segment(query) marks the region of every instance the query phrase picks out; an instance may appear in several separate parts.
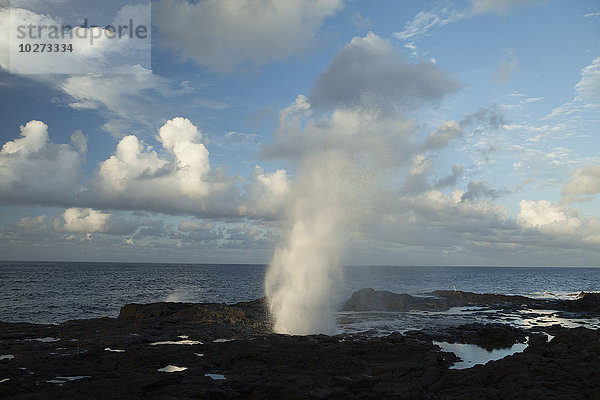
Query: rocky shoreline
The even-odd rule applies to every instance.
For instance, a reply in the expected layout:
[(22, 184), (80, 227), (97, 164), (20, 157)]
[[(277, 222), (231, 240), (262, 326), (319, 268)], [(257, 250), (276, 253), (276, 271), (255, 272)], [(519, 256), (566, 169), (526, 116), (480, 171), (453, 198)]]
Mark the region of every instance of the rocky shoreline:
[[(0, 398), (15, 399), (305, 399), (566, 399), (600, 399), (600, 329), (566, 328), (557, 325), (545, 327), (543, 335), (538, 328), (526, 329), (498, 323), (475, 323), (436, 329), (424, 329), (378, 337), (360, 334), (294, 336), (273, 334), (265, 299), (232, 305), (177, 303), (131, 304), (122, 307), (119, 317), (69, 321), (56, 325), (0, 322)], [(461, 292), (437, 292), (421, 297), (362, 289), (340, 307), (346, 311), (446, 310), (459, 306), (482, 306), (499, 310), (516, 309), (556, 310), (567, 317), (600, 318), (600, 294), (582, 294), (577, 300), (561, 301), (538, 300), (517, 296), (486, 295)], [(459, 370), (449, 368), (459, 359), (454, 353), (442, 351), (435, 341), (476, 344), (488, 350), (506, 348), (516, 343), (528, 343), (524, 351), (487, 364)]]

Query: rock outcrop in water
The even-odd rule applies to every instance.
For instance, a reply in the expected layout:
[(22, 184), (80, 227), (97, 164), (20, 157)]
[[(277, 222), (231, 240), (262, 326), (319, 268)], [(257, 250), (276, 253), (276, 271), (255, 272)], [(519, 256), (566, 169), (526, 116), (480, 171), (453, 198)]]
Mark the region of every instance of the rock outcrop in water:
[(387, 291), (377, 291), (371, 288), (365, 288), (357, 291), (352, 294), (351, 298), (341, 305), (340, 311), (398, 311), (421, 310), (446, 310), (452, 307), (446, 300), (433, 297), (417, 297), (406, 294), (398, 294)]
[[(385, 337), (372, 337), (362, 334), (330, 336), (292, 336), (272, 334), (265, 299), (232, 305), (177, 303), (132, 304), (122, 307), (119, 317), (69, 321), (58, 325), (46, 325), (0, 322), (0, 398), (5, 399), (288, 399), (475, 399), (490, 398), (599, 399), (598, 384), (600, 380), (600, 334), (598, 330), (553, 327), (554, 338), (548, 342), (545, 335), (500, 324), (468, 324), (460, 326), (392, 334)], [(431, 340), (478, 344), (488, 349), (508, 346), (524, 340), (524, 335), (530, 338), (525, 352), (463, 370), (448, 369), (458, 358), (452, 353), (444, 353)], [(454, 304), (480, 304), (486, 295), (442, 296), (422, 299), (406, 295), (385, 294), (375, 302), (373, 295), (375, 291), (367, 290), (347, 302), (359, 308), (368, 304), (404, 310), (419, 307), (442, 310)], [(556, 303), (557, 308), (583, 309), (582, 315), (593, 315), (598, 296), (585, 296), (587, 300), (567, 306)], [(486, 297), (495, 304), (502, 298)]]
[(406, 294), (398, 294), (387, 291), (378, 291), (371, 288), (365, 288), (354, 292), (349, 300), (345, 301), (340, 307), (340, 311), (444, 311), (453, 307), (476, 306), (545, 309), (580, 312), (600, 313), (600, 293), (582, 293), (574, 300), (544, 300), (515, 295), (491, 294), (481, 294), (459, 291), (436, 291), (419, 296), (414, 296)]

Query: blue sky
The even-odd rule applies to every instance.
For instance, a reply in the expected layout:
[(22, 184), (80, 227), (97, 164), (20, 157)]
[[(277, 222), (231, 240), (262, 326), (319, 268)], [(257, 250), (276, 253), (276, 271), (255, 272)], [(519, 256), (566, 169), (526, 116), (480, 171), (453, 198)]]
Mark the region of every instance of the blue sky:
[[(79, 15), (63, 1), (3, 0), (0, 16), (3, 33), (0, 48), (0, 259), (49, 260), (269, 263), (276, 247), (290, 240), (289, 230), (298, 222), (298, 210), (318, 212), (334, 204), (342, 217), (330, 217), (340, 244), (340, 261), (353, 264), (427, 265), (598, 265), (600, 258), (600, 7), (596, 1), (477, 0), (463, 1), (315, 1), (157, 0), (152, 2), (151, 66), (128, 64), (131, 49), (75, 57), (68, 65), (59, 55), (43, 74), (22, 74), (10, 56), (9, 10), (31, 22), (80, 20), (88, 11), (104, 25), (124, 14), (126, 2), (109, 2), (98, 14), (93, 2), (78, 2)], [(84, 70), (92, 65), (105, 67), (100, 56), (116, 61), (120, 70)], [(145, 2), (132, 2), (127, 11), (137, 16), (150, 10)], [(322, 177), (325, 190), (317, 192)], [(313, 198), (313, 208), (302, 206)], [(85, 69), (71, 73), (74, 65)]]

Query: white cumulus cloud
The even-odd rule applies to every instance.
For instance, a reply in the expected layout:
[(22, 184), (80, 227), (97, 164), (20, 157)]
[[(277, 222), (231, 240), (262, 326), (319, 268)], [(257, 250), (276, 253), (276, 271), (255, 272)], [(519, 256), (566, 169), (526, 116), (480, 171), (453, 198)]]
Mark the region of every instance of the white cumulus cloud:
[(166, 154), (160, 155), (133, 135), (127, 136), (120, 140), (113, 155), (101, 163), (97, 177), (93, 185), (99, 193), (102, 202), (118, 208), (173, 212), (196, 212), (207, 211), (213, 207), (224, 209), (231, 208), (237, 196), (233, 193), (232, 199), (227, 200), (227, 195), (235, 191), (233, 179), (210, 170), (209, 152), (201, 142), (202, 134), (189, 119), (178, 117), (166, 122), (159, 130), (158, 138)]
[(255, 166), (250, 178), (250, 182), (245, 188), (246, 191), (245, 202), (241, 207), (240, 213), (247, 215), (262, 215), (279, 217), (285, 208), (286, 203), (289, 199), (291, 188), (291, 183), (285, 170), (281, 169), (271, 173), (266, 173), (260, 166)]
[(102, 233), (107, 231), (107, 223), (112, 214), (88, 208), (70, 208), (65, 210), (62, 216), (63, 221), (56, 219), (53, 225), (53, 229), (58, 232), (79, 233), (83, 234), (92, 233)]
[(540, 228), (555, 223), (563, 223), (567, 221), (568, 217), (560, 207), (546, 200), (534, 201), (523, 200), (519, 203), (520, 207), (520, 211), (517, 217), (517, 221), (524, 226), (534, 228)]
[(177, 168), (177, 172), (176, 176), (182, 193), (188, 195), (206, 195), (209, 189), (204, 181), (204, 179), (210, 170), (209, 157), (209, 152), (200, 141), (202, 138), (200, 131), (187, 119), (179, 117), (169, 121), (159, 129), (160, 140), (167, 151), (175, 156)]
[(57, 204), (72, 195), (77, 186), (80, 172), (81, 155), (76, 149), (82, 149), (86, 139), (76, 133), (74, 137), (74, 146), (67, 144), (54, 144), (49, 140), (48, 131), (48, 126), (42, 122), (33, 120), (20, 127), (21, 137), (5, 143), (0, 152), (0, 201), (6, 203), (29, 204)]
[(545, 245), (549, 248), (553, 246), (560, 246), (578, 248), (585, 248), (590, 246), (596, 251), (600, 250), (597, 246), (600, 242), (600, 218), (587, 216), (582, 216), (578, 215), (578, 210), (568, 208), (545, 200), (535, 201), (522, 200), (520, 203), (520, 211), (517, 217), (517, 222), (524, 228), (536, 231), (540, 233), (545, 241)]

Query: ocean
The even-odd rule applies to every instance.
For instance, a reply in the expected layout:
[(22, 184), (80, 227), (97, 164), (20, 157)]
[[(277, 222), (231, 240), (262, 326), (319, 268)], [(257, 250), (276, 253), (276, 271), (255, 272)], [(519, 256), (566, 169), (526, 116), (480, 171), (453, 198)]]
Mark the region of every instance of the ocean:
[[(146, 303), (164, 301), (232, 303), (257, 299), (263, 296), (263, 280), (267, 267), (263, 265), (221, 264), (148, 264), (126, 263), (48, 262), (0, 262), (0, 320), (9, 322), (59, 323), (72, 319), (117, 317), (120, 307), (128, 303)], [(366, 287), (416, 295), (438, 290), (458, 290), (479, 293), (496, 293), (528, 296), (538, 298), (571, 298), (583, 291), (600, 291), (600, 268), (532, 267), (436, 267), (346, 266), (334, 299), (335, 303), (345, 300), (356, 290)]]

